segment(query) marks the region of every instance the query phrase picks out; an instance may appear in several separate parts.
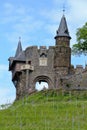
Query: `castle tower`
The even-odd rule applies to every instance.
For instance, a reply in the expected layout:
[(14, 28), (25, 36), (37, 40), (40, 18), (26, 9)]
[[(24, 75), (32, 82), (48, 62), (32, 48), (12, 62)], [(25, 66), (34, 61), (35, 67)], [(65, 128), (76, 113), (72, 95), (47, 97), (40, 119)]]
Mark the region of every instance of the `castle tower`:
[(56, 45), (55, 44), (54, 55), (54, 61), (55, 77), (55, 85), (57, 89), (60, 85), (60, 79), (64, 76), (69, 74), (70, 73), (71, 59), (71, 54), (70, 41), (71, 37), (70, 37), (67, 25), (66, 19), (64, 15), (63, 15), (61, 19), (61, 21), (59, 27), (57, 31), (57, 33), (55, 37)]
[(31, 91), (35, 91), (35, 86), (37, 82), (44, 82), (48, 83), (49, 89), (56, 88), (57, 88), (61, 85), (60, 82), (61, 77), (65, 76), (70, 73), (71, 60), (71, 56), (70, 41), (71, 37), (70, 37), (69, 33), (65, 16), (63, 15), (58, 29), (55, 38), (56, 43), (54, 47), (50, 46), (48, 49), (44, 46), (42, 46), (39, 48), (36, 46), (30, 46), (28, 47), (24, 50), (22, 50), (21, 40), (19, 38), (19, 40), (16, 52), (14, 57), (10, 57), (9, 60), (9, 71), (13, 72), (12, 73), (12, 80), (15, 86), (16, 90), (16, 99), (20, 99), (22, 97), (27, 94), (30, 94)]
[(20, 96), (21, 98), (21, 94), (22, 96), (24, 92), (25, 94), (25, 90), (26, 91), (24, 87), (26, 87), (23, 85), (27, 83), (25, 83), (25, 78), (24, 74), (21, 69), (22, 66), (26, 63), (26, 59), (24, 51), (22, 49), (21, 41), (20, 38), (18, 44), (15, 55), (14, 57), (11, 57), (7, 60), (9, 60), (9, 71), (13, 72), (12, 73), (12, 81), (16, 89), (16, 98), (17, 100)]
[(70, 41), (71, 37), (70, 37), (67, 25), (66, 19), (64, 15), (63, 15), (61, 19), (61, 21), (59, 27), (57, 31), (57, 33), (55, 37), (56, 41), (56, 45), (63, 45), (69, 47), (70, 45)]
[(57, 31), (57, 33), (55, 37), (56, 42), (54, 56), (54, 68), (58, 69), (59, 67), (63, 69), (66, 69), (66, 73), (68, 73), (71, 63), (71, 56), (70, 41), (71, 37), (70, 37), (67, 25), (66, 19), (64, 15), (63, 15), (61, 19), (61, 21), (59, 27)]

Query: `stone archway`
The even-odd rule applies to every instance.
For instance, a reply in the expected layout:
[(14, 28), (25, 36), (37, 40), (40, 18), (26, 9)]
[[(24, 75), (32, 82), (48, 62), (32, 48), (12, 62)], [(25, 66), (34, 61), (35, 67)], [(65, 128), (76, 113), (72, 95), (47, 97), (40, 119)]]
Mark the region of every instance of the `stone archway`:
[(38, 82), (46, 82), (48, 85), (48, 89), (49, 89), (53, 88), (53, 84), (51, 80), (48, 76), (46, 76), (40, 75), (42, 76), (38, 76), (35, 78), (33, 84), (34, 82), (34, 90), (35, 88), (35, 84)]
[(35, 85), (35, 90), (39, 91), (44, 90), (50, 89), (49, 88), (49, 86), (47, 82), (45, 81), (39, 81), (41, 82), (37, 81)]

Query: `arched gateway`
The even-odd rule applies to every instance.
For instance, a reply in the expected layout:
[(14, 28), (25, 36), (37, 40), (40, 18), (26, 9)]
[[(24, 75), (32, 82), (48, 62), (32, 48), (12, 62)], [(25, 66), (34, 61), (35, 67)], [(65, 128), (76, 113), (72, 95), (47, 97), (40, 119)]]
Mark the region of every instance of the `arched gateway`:
[(37, 87), (35, 86), (37, 82), (41, 83), (42, 82), (46, 82), (48, 84), (48, 88), (51, 89), (55, 88), (54, 87), (54, 85), (50, 78), (46, 76), (42, 75), (37, 77), (36, 77), (33, 83), (34, 83), (34, 87)]
[(66, 21), (65, 16), (63, 15), (58, 29), (55, 38), (55, 42), (56, 40), (55, 46), (49, 46), (48, 50), (46, 47), (47, 46), (40, 46), (39, 50), (37, 46), (31, 46), (27, 48), (23, 51), (22, 48), (20, 38), (18, 44), (18, 45), (15, 56), (9, 58), (9, 70), (12, 71), (12, 80), (16, 88), (16, 99), (20, 99), (19, 98), (24, 96), (24, 95), (29, 92), (26, 90), (31, 90), (35, 89), (35, 84), (38, 80), (38, 82), (43, 81), (47, 82), (49, 86), (49, 90), (51, 88), (58, 88), (59, 86), (59, 81), (61, 77), (67, 75), (69, 72), (70, 74), (71, 60), (71, 56), (70, 41), (71, 37), (70, 37)]

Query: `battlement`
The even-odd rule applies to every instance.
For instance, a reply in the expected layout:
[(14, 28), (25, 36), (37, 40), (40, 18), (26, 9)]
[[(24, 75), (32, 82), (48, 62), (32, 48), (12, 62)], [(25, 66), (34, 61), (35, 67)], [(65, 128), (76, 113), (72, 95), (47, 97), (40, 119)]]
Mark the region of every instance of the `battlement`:
[(59, 80), (60, 76), (64, 76), (70, 73), (71, 59), (71, 53), (70, 42), (70, 38), (71, 38), (69, 34), (65, 17), (64, 18), (64, 14), (61, 20), (57, 35), (55, 37), (56, 42), (54, 46), (44, 46), (42, 43), (42, 46), (30, 46), (23, 50), (22, 49), (21, 41), (19, 40), (15, 56), (9, 60), (10, 64), (10, 71), (12, 71), (12, 80), (16, 88), (17, 93), (16, 94), (16, 98), (18, 99), (28, 92), (29, 91), (34, 89), (35, 91), (35, 86), (37, 82), (42, 81), (44, 81), (48, 83), (49, 89), (56, 88), (58, 88), (60, 84)]
[(80, 72), (84, 71), (84, 67), (81, 65), (76, 65), (75, 71), (76, 75), (78, 73), (82, 73)]
[(83, 68), (83, 66), (81, 65), (76, 65), (76, 68)]
[(44, 50), (45, 49), (46, 51), (47, 47), (45, 46), (40, 46), (40, 49)]
[(45, 50), (54, 49), (56, 47), (54, 46), (48, 46), (50, 47), (44, 46), (30, 46), (25, 49), (25, 50), (30, 49), (35, 49), (40, 50), (41, 49)]

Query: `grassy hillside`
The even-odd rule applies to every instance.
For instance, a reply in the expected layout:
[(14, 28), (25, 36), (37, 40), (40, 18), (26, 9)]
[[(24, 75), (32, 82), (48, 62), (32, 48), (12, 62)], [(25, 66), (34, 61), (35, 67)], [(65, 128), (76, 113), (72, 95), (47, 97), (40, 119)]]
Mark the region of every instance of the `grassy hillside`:
[(81, 91), (76, 92), (76, 91), (69, 92), (61, 91), (50, 90), (48, 91), (43, 91), (35, 93), (29, 96), (24, 98), (19, 101), (14, 102), (14, 104), (7, 109), (3, 110), (0, 111), (0, 130), (87, 130), (87, 92)]

